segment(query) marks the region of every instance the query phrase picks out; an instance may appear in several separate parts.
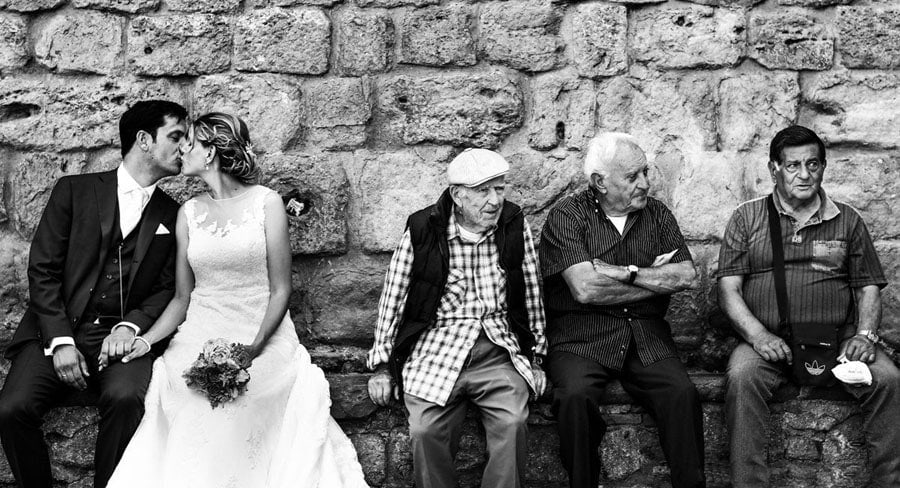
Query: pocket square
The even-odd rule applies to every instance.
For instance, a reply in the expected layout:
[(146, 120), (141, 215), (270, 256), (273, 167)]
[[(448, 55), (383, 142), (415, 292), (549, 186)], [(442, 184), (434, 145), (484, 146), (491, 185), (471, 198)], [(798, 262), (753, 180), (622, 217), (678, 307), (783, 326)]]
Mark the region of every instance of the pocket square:
[(166, 235), (170, 234), (170, 230), (166, 227), (161, 223), (160, 223), (155, 233), (155, 235)]

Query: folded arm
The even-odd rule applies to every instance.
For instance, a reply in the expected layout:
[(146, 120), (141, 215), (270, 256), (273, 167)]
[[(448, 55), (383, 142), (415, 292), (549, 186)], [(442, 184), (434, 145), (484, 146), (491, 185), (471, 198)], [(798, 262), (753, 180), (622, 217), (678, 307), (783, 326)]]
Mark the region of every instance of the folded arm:
[(563, 271), (563, 277), (576, 300), (581, 303), (600, 305), (613, 305), (637, 301), (660, 295), (666, 295), (697, 287), (697, 274), (691, 260), (678, 263), (639, 268), (633, 284), (626, 283), (631, 275), (626, 267), (607, 264), (596, 259), (592, 263), (583, 262), (572, 266)]
[(789, 347), (783, 339), (769, 331), (757, 318), (748, 307), (742, 296), (743, 275), (721, 276), (718, 281), (719, 305), (731, 321), (736, 332), (766, 360), (771, 362), (784, 361), (792, 363), (792, 355)]

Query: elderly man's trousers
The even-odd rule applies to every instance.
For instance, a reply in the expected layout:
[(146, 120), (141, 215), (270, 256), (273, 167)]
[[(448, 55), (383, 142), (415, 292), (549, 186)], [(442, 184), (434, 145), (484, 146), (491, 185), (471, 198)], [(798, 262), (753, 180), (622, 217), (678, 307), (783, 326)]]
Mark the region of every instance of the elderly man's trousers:
[(626, 353), (623, 371), (618, 371), (604, 367), (596, 361), (563, 351), (551, 351), (548, 358), (549, 375), (554, 389), (553, 411), (558, 421), (561, 461), (568, 473), (570, 488), (597, 488), (602, 466), (598, 450), (607, 426), (600, 412), (601, 401), (606, 386), (612, 379), (619, 379), (623, 387), (635, 401), (648, 410), (654, 418), (658, 427), (660, 442), (669, 467), (673, 488), (696, 488), (705, 486), (704, 463), (704, 445), (701, 404), (699, 396), (682, 363), (676, 358), (663, 359), (647, 366), (643, 365), (632, 342)]
[[(769, 473), (766, 461), (767, 427), (770, 419), (768, 403), (776, 389), (788, 381), (783, 364), (767, 362), (747, 342), (741, 342), (732, 353), (727, 369), (726, 418), (730, 435), (730, 450), (733, 487), (738, 488), (769, 487)], [(842, 385), (846, 391), (858, 399), (865, 416), (864, 427), (872, 475), (870, 488), (900, 487), (900, 385), (900, 371), (882, 351), (878, 349), (875, 362), (868, 364), (874, 380), (871, 386)]]
[(488, 457), (481, 483), (481, 488), (521, 488), (526, 462), (526, 445), (529, 389), (525, 380), (514, 367), (506, 350), (494, 344), (482, 333), (474, 346), (445, 406), (439, 405), (408, 394), (403, 396), (409, 415), (409, 428), (411, 440), (416, 488), (456, 488), (458, 480), (454, 464), (468, 402), (478, 408), (485, 432)]

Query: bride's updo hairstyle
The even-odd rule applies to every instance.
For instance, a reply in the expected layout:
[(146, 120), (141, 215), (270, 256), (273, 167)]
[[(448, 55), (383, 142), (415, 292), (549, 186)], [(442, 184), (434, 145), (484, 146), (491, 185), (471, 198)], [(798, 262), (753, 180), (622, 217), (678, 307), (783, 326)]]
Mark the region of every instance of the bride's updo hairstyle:
[(193, 122), (194, 134), (195, 139), (204, 145), (214, 147), (219, 158), (221, 171), (232, 176), (245, 184), (254, 184), (258, 181), (260, 174), (256, 155), (253, 151), (247, 126), (239, 117), (219, 112), (211, 112), (200, 117)]

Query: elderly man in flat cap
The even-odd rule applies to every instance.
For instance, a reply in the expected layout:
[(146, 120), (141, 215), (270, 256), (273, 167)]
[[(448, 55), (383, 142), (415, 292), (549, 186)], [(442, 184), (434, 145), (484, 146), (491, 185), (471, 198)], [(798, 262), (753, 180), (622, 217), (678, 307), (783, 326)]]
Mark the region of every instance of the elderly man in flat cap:
[(546, 350), (538, 268), (531, 232), (519, 206), (505, 200), (508, 163), (499, 153), (483, 149), (467, 149), (451, 161), (447, 171), (449, 186), (434, 204), (411, 215), (391, 261), (380, 300), (374, 345), (368, 356), (368, 366), (376, 371), (369, 381), (369, 395), (376, 404), (384, 406), (401, 395), (408, 411), (416, 487), (423, 488), (455, 488), (458, 482), (453, 463), (468, 402), (478, 407), (485, 430), (488, 458), (481, 484), (483, 488), (520, 488), (525, 466), (529, 393), (540, 395), (546, 385), (541, 363)]

